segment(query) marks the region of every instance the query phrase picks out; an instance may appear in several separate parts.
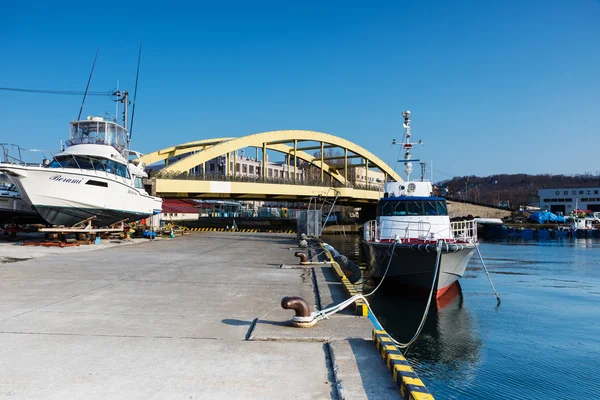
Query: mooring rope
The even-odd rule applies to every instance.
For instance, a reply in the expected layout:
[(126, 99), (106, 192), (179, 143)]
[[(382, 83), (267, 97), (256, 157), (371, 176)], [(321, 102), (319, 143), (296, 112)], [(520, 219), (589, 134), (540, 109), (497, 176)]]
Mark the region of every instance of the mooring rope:
[(396, 239), (390, 247), (391, 247), (391, 252), (387, 266), (383, 276), (381, 280), (375, 289), (369, 293), (363, 296), (366, 297), (370, 296), (373, 294), (379, 289), (388, 273), (394, 254), (396, 245), (398, 243), (398, 239)]
[[(355, 295), (344, 301), (338, 304), (325, 309), (313, 312), (310, 317), (293, 317), (300, 322), (309, 322), (311, 327), (317, 322), (326, 318), (344, 309), (359, 299), (364, 301), (368, 309), (378, 326), (382, 326), (373, 311), (366, 297), (372, 295), (381, 285), (388, 273), (397, 240), (396, 240), (390, 246), (392, 250), (384, 276), (379, 284), (373, 291), (366, 295), (360, 294)], [(442, 242), (438, 241), (436, 249), (437, 255), (436, 262), (432, 284), (427, 303), (424, 313), (418, 328), (410, 340), (406, 343), (399, 342), (390, 335), (391, 339), (395, 345), (402, 349), (406, 348), (415, 342), (418, 338), (425, 324), (431, 304), (431, 302), (438, 276), (442, 250)]]
[(483, 258), (478, 245), (475, 241), (474, 244), (484, 269), (487, 276), (491, 285), (497, 300), (497, 306), (501, 305), (501, 300), (496, 290)]

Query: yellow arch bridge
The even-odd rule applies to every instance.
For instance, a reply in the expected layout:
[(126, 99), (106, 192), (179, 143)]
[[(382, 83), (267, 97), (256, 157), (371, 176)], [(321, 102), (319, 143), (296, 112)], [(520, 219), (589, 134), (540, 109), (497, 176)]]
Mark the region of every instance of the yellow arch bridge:
[[(402, 181), (399, 175), (378, 157), (360, 146), (342, 138), (326, 133), (303, 130), (280, 130), (253, 134), (237, 138), (218, 138), (195, 141), (173, 146), (144, 155), (141, 161), (147, 165), (163, 162), (165, 166), (153, 173), (147, 183), (152, 185), (152, 194), (166, 198), (188, 198), (293, 201), (305, 201), (314, 196), (331, 196), (337, 192), (339, 201), (346, 203), (373, 203), (381, 197), (381, 184), (370, 184), (369, 173), (379, 170), (383, 175), (385, 180)], [(238, 151), (255, 147), (259, 171), (251, 176), (235, 165), (239, 162)], [(281, 175), (276, 177), (267, 176), (268, 161), (267, 151), (285, 154)], [(206, 173), (207, 162), (219, 157), (224, 160), (223, 171)], [(364, 177), (359, 184), (353, 179), (352, 168), (362, 167)], [(359, 163), (351, 163), (357, 158)]]

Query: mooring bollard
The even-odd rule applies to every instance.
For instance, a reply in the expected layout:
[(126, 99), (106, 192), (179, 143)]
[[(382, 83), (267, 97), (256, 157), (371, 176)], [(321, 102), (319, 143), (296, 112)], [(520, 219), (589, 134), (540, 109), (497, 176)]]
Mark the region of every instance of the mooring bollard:
[(308, 260), (306, 253), (300, 252), (295, 252), (294, 255), (299, 258), (301, 263), (305, 263), (309, 261)]
[(287, 296), (281, 299), (281, 304), (282, 308), (287, 309), (291, 309), (295, 311), (295, 315), (292, 319), (292, 325), (296, 327), (305, 328), (311, 327), (317, 322), (312, 315), (308, 304), (303, 298), (295, 296)]

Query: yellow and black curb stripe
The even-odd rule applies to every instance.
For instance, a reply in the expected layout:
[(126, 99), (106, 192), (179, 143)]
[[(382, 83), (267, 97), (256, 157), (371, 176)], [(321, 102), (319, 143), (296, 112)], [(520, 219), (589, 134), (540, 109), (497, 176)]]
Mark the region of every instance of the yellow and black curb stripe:
[[(404, 400), (434, 400), (434, 398), (425, 387), (424, 383), (420, 380), (416, 374), (386, 331), (373, 329), (373, 340), (383, 359), (393, 376), (394, 381), (399, 385), (401, 395)], [(333, 257), (327, 248), (321, 243), (318, 243), (331, 264), (333, 269), (340, 280), (347, 295), (351, 297), (358, 293), (355, 286), (349, 281), (343, 272), (338, 263), (334, 261)], [(363, 300), (355, 300), (356, 313), (360, 316), (368, 316), (368, 308)]]
[[(338, 263), (334, 259), (328, 249), (324, 247), (323, 243), (319, 243), (319, 244), (330, 262), (334, 271), (338, 278), (341, 282), (344, 290), (348, 297), (351, 297), (359, 293), (356, 288), (346, 277)], [(356, 315), (366, 317), (368, 316), (368, 307), (362, 299), (354, 301)]]
[(373, 329), (373, 340), (382, 357), (388, 368), (393, 375), (393, 379), (399, 386), (402, 397), (406, 400), (433, 400), (434, 398), (429, 392), (422, 381), (418, 377), (398, 348), (393, 342), (390, 336), (383, 330)]
[(230, 232), (263, 233), (277, 233), (292, 234), (296, 232), (293, 230), (271, 230), (249, 229), (239, 229), (217, 228), (186, 228), (183, 230), (188, 230), (196, 232)]

